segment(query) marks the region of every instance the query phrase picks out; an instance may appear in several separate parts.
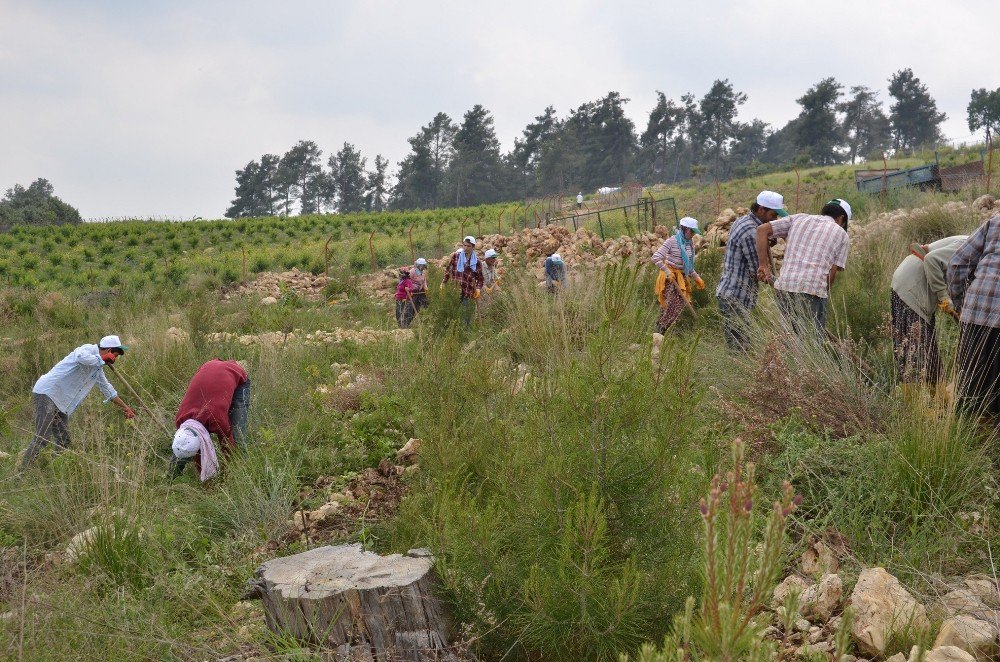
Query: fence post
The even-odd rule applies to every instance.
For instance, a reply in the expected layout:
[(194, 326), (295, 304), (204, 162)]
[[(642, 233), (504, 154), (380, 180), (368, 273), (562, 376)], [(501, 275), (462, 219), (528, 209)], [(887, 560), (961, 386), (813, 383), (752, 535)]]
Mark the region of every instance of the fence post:
[(444, 222), (443, 221), (438, 224), (437, 229), (437, 233), (439, 248), (439, 259), (443, 257), (443, 244), (441, 232), (442, 226)]
[(497, 234), (498, 234), (502, 235), (501, 222), (504, 209), (502, 208), (501, 208), (497, 216)]
[[(679, 222), (679, 217), (676, 206), (676, 199), (672, 197), (670, 198), (675, 218), (675, 223)], [(655, 199), (654, 201), (654, 220), (655, 218)]]
[(716, 184), (717, 194), (717, 212), (716, 216), (721, 215), (721, 186), (718, 180), (714, 183)]
[(482, 222), (484, 214), (484, 212), (481, 212), (479, 217), (477, 220), (478, 237), (483, 237)]
[(796, 177), (796, 192), (795, 213), (801, 213), (800, 200), (800, 176), (799, 171), (797, 166), (795, 166), (794, 170)]
[(377, 271), (377, 264), (373, 244), (373, 239), (376, 231), (372, 231), (369, 237), (369, 241), (370, 253), (372, 272)]
[(883, 154), (882, 188), (881, 193), (883, 212), (887, 212), (887, 162), (884, 151)]
[(599, 207), (598, 206), (597, 213), (597, 217), (599, 225), (600, 234), (601, 234), (602, 241), (605, 240), (605, 235)]
[[(246, 251), (245, 246), (241, 246), (242, 256), (242, 280), (245, 281), (247, 280)], [(327, 276), (328, 274), (328, 265), (327, 267)]]
[(988, 142), (988, 160), (987, 171), (986, 190), (986, 194), (990, 194), (991, 187), (992, 173), (992, 135), (990, 135)]
[(408, 231), (410, 251), (411, 255), (411, 264), (415, 262), (415, 254), (413, 240), (413, 235), (412, 237), (414, 226), (411, 224)]

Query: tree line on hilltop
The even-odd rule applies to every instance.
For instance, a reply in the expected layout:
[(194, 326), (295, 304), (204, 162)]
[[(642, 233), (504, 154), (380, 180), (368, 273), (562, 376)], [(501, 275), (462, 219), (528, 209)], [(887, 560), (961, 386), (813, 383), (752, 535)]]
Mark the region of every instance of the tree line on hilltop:
[[(749, 98), (728, 80), (717, 80), (700, 99), (689, 92), (676, 101), (660, 91), (641, 134), (623, 110), (629, 100), (614, 90), (602, 98), (582, 104), (561, 118), (551, 105), (527, 125), (509, 153), (502, 153), (490, 111), (476, 104), (458, 122), (440, 111), (409, 140), (410, 150), (394, 172), (395, 184), (389, 185), (388, 161), (378, 154), (369, 170), (366, 158), (349, 142), (324, 163), (321, 149), (312, 141), (302, 140), (282, 156), (266, 154), (236, 172), (236, 196), (226, 214), (230, 217), (299, 213), (372, 211), (473, 205), (559, 193), (569, 194), (633, 180), (672, 183), (694, 178), (704, 181), (756, 175), (790, 164), (822, 166), (880, 157), (883, 153), (934, 145), (941, 141), (940, 126), (947, 116), (939, 111), (925, 84), (909, 69), (901, 69), (888, 79), (889, 107), (886, 111), (877, 91), (864, 86), (846, 87), (832, 77), (822, 79), (797, 99), (801, 113), (777, 130), (761, 120), (738, 121), (738, 110)], [(991, 116), (987, 109), (1000, 106), (1000, 92), (975, 91), (969, 108), (970, 130), (992, 130), (994, 120), (974, 126), (973, 117)]]

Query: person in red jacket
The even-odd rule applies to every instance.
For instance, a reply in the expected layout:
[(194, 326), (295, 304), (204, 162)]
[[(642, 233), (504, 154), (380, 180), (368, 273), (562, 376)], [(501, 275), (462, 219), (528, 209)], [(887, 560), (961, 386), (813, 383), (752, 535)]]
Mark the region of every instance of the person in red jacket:
[[(184, 424), (192, 420), (217, 437), (224, 454), (228, 455), (234, 447), (245, 447), (250, 397), (250, 381), (246, 372), (238, 361), (214, 359), (203, 364), (193, 376), (177, 413), (175, 424), (179, 432)], [(174, 476), (179, 476), (190, 457), (179, 457), (176, 452), (171, 463)], [(193, 456), (200, 473), (200, 451)]]

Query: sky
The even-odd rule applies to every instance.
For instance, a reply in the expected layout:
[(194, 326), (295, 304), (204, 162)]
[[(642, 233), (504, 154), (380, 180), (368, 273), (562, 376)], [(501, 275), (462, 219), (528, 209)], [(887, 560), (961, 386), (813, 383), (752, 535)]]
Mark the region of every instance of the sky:
[(688, 91), (700, 97), (716, 79), (726, 78), (749, 97), (740, 119), (760, 118), (778, 128), (799, 113), (795, 99), (818, 81), (831, 75), (843, 84), (872, 86), (887, 101), (887, 78), (900, 68), (911, 67), (949, 118), (941, 128), (950, 141), (971, 141), (965, 110), (972, 88), (1000, 88), (1000, 69), (989, 55), (1000, 20), (1000, 1), (843, 0), (833, 3), (801, 0), (595, 1), (426, 2), (418, 0), (239, 1), (0, 0), (0, 191), (44, 177), (53, 183), (56, 194), (89, 218), (130, 217), (221, 218), (233, 195), (235, 171), (265, 153), (284, 153), (300, 139), (314, 140), (328, 156), (350, 141), (371, 161), (380, 153), (395, 167), (408, 151), (408, 140), (440, 110), (457, 120), (477, 102), (491, 111), (503, 149), (508, 151), (525, 126), (549, 104), (561, 115), (614, 89), (630, 100), (626, 110), (641, 132), (659, 89), (675, 100)]

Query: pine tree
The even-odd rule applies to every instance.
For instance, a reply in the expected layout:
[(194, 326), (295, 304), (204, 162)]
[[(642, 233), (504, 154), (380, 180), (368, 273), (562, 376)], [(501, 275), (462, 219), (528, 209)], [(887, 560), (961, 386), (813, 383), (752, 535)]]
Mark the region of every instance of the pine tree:
[(675, 104), (672, 100), (668, 100), (663, 92), (657, 91), (657, 104), (650, 113), (646, 129), (640, 137), (642, 172), (658, 178), (663, 181), (668, 159), (671, 151), (671, 147), (683, 125), (683, 108)]
[(369, 171), (366, 176), (365, 193), (365, 210), (378, 212), (386, 210), (387, 184), (387, 175), (388, 161), (379, 154), (375, 157), (373, 170)]
[(461, 125), (454, 137), (454, 155), (447, 174), (445, 187), (448, 193), (450, 202), (457, 206), (469, 206), (487, 202), (493, 202), (499, 199), (498, 190), (500, 182), (500, 146), (494, 130), (494, 121), (490, 112), (477, 103), (473, 108), (466, 112)]
[(987, 142), (991, 142), (992, 138), (1000, 124), (1000, 88), (990, 91), (984, 88), (972, 91), (970, 101), (967, 107), (969, 131), (974, 132), (980, 130), (984, 130)]
[(878, 98), (878, 93), (864, 86), (855, 86), (850, 89), (851, 98), (838, 104), (838, 110), (844, 114), (842, 125), (842, 134), (846, 140), (849, 156), (852, 164), (856, 162), (857, 157), (867, 158), (884, 152), (891, 144), (889, 121)]
[(365, 210), (365, 169), (366, 159), (349, 143), (345, 142), (341, 150), (330, 157), (329, 164), (333, 190), (336, 194), (338, 212), (343, 214)]
[(937, 143), (941, 140), (940, 125), (947, 118), (946, 114), (937, 110), (936, 102), (929, 95), (927, 86), (922, 83), (919, 78), (915, 77), (911, 69), (907, 68), (894, 73), (889, 80), (889, 92), (895, 101), (890, 107), (890, 119), (895, 149), (913, 149), (920, 146), (929, 146)]
[(796, 144), (800, 151), (809, 155), (813, 163), (827, 165), (838, 163), (842, 160), (837, 148), (842, 144), (841, 127), (836, 114), (842, 86), (834, 77), (828, 77), (813, 86), (797, 101), (802, 108), (798, 120), (796, 135)]
[(278, 165), (277, 178), (284, 192), (285, 215), (290, 214), (292, 201), (296, 199), (299, 203), (300, 214), (309, 214), (318, 212), (323, 201), (326, 185), (321, 160), (322, 152), (314, 141), (301, 140), (282, 157)]

